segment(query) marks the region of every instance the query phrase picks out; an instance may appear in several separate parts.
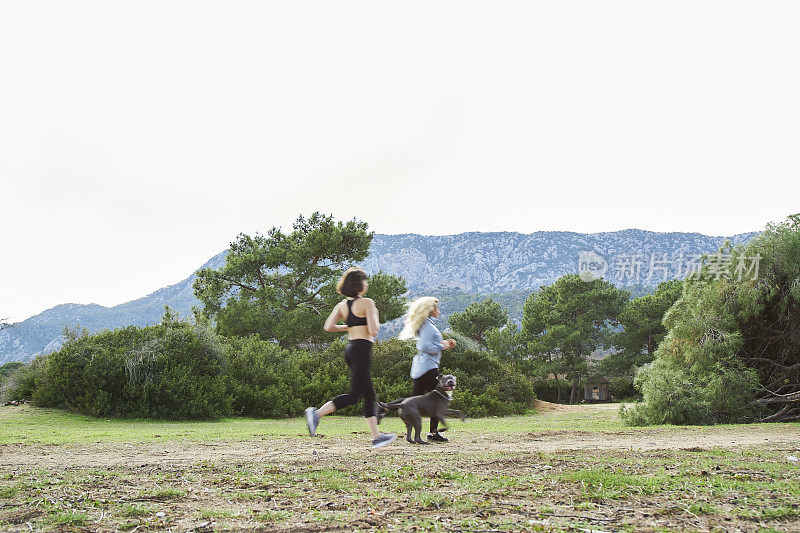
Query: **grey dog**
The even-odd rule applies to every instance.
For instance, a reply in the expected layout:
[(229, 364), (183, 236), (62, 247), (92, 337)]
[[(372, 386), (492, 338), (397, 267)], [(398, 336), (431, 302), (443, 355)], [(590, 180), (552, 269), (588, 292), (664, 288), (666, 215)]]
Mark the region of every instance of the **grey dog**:
[[(452, 394), (456, 386), (456, 378), (452, 375), (438, 375), (437, 380), (437, 385), (435, 389), (422, 395), (399, 399), (389, 403), (380, 403), (381, 408), (386, 414), (392, 409), (397, 409), (400, 417), (406, 425), (407, 431), (406, 440), (411, 443), (426, 444), (431, 444), (422, 440), (420, 436), (422, 423), (422, 417), (438, 417), (442, 426), (441, 431), (445, 431), (447, 427), (445, 421), (447, 416), (456, 416), (465, 421), (465, 417), (461, 411), (448, 408)], [(411, 439), (412, 427), (415, 433), (414, 440)]]

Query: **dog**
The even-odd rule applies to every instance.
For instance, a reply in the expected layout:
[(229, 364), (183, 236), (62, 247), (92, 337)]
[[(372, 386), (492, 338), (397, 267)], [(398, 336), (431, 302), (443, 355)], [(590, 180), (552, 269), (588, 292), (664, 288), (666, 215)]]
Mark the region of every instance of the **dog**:
[[(437, 380), (437, 385), (435, 389), (422, 395), (399, 399), (389, 403), (379, 403), (385, 415), (392, 409), (397, 409), (400, 417), (406, 425), (407, 432), (406, 439), (409, 443), (426, 444), (431, 444), (421, 439), (422, 417), (438, 417), (442, 426), (439, 431), (446, 431), (447, 427), (445, 420), (447, 416), (457, 416), (463, 420), (467, 419), (461, 411), (448, 408), (453, 392), (456, 387), (456, 378), (452, 375), (438, 375)], [(414, 429), (414, 440), (410, 437)]]

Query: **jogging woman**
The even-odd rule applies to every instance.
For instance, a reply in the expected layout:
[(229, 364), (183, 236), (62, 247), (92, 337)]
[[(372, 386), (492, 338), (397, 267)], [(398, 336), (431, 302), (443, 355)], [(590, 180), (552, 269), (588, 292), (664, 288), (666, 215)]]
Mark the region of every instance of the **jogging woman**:
[[(441, 313), (438, 299), (431, 297), (422, 297), (415, 300), (409, 305), (404, 327), (399, 335), (400, 339), (417, 338), (417, 347), (418, 353), (413, 357), (410, 375), (413, 380), (412, 396), (424, 394), (434, 389), (436, 385), (442, 351), (452, 348), (457, 344), (453, 339), (445, 340), (431, 319), (439, 317)], [(439, 418), (433, 416), (430, 420), (430, 432), (427, 437), (428, 441), (445, 442), (449, 440), (438, 433)]]
[[(328, 332), (347, 332), (349, 341), (345, 349), (345, 359), (350, 369), (350, 392), (337, 396), (318, 409), (309, 406), (305, 412), (309, 433), (313, 438), (321, 417), (353, 404), (363, 397), (364, 401), (364, 416), (372, 436), (372, 448), (379, 448), (388, 444), (397, 438), (396, 434), (379, 433), (377, 426), (376, 407), (376, 397), (370, 373), (371, 353), (374, 339), (379, 329), (379, 315), (373, 299), (363, 297), (368, 288), (367, 275), (363, 270), (354, 267), (347, 270), (340, 279), (337, 285), (337, 292), (347, 297), (336, 305), (324, 324), (324, 330)], [(344, 321), (344, 326), (338, 323)]]

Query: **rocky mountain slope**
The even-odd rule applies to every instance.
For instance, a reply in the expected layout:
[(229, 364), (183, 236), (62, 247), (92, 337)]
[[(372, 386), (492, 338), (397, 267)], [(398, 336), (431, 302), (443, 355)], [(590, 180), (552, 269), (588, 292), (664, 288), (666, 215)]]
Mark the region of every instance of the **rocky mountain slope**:
[[(405, 277), (411, 295), (431, 294), (443, 296), (445, 312), (461, 311), (470, 301), (491, 296), (508, 303), (512, 316), (519, 317), (524, 296), (568, 273), (577, 273), (580, 252), (591, 252), (606, 263), (605, 277), (616, 284), (631, 289), (635, 296), (647, 292), (664, 279), (683, 278), (692, 258), (699, 254), (716, 252), (726, 239), (736, 245), (748, 241), (756, 232), (724, 237), (708, 236), (696, 233), (661, 233), (632, 229), (614, 232), (586, 234), (567, 232), (537, 232), (532, 234), (475, 232), (444, 236), (425, 236), (413, 234), (391, 235), (375, 234), (370, 255), (362, 264), (370, 273), (380, 270)], [(141, 326), (159, 322), (165, 304), (178, 311), (181, 316), (190, 316), (192, 307), (199, 304), (192, 293), (193, 274), (186, 279), (139, 299), (109, 308), (98, 305), (62, 304), (0, 331), (0, 363), (31, 360), (37, 354), (58, 349), (64, 327), (83, 327), (93, 332), (130, 325)], [(226, 252), (221, 252), (200, 268), (218, 268), (223, 264)], [(384, 330), (388, 333), (397, 328), (389, 327)]]

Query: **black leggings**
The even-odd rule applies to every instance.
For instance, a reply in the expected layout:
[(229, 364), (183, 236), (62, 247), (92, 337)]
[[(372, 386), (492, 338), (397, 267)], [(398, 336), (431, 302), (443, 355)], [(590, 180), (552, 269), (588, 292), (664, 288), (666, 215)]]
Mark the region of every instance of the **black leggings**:
[(337, 396), (332, 401), (337, 410), (344, 408), (357, 402), (362, 395), (364, 399), (364, 417), (376, 417), (375, 402), (376, 396), (370, 373), (371, 352), (373, 343), (365, 339), (356, 339), (349, 341), (345, 349), (345, 359), (350, 368), (351, 380), (349, 393)]
[[(440, 373), (439, 369), (432, 369), (413, 381), (412, 396), (415, 396), (424, 394), (435, 389), (437, 384), (437, 377)], [(430, 422), (430, 433), (437, 433), (439, 421), (438, 417), (431, 417)]]

